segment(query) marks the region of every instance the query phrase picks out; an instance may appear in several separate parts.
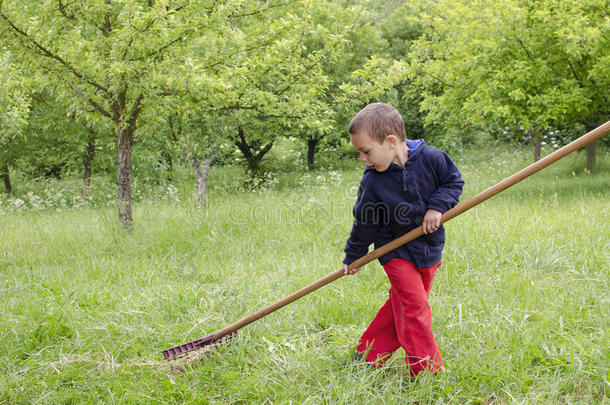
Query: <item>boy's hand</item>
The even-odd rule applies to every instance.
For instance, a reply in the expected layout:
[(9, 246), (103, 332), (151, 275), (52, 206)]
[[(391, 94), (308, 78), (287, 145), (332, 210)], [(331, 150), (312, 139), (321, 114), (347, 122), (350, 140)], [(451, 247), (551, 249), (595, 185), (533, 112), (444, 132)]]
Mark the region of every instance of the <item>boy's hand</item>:
[(424, 234), (428, 234), (437, 231), (441, 224), (442, 213), (436, 210), (428, 209), (424, 217), (422, 225)]
[(361, 268), (357, 268), (350, 270), (348, 270), (348, 265), (344, 263), (342, 269), (345, 275), (353, 275), (358, 272)]

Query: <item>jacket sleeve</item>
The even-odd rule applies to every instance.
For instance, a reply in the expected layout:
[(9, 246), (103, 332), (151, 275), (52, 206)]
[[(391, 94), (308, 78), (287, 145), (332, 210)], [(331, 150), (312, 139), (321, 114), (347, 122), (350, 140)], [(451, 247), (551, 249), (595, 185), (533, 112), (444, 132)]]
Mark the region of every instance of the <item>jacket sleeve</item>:
[(375, 240), (379, 225), (379, 207), (372, 197), (371, 189), (367, 185), (366, 178), (363, 178), (359, 187), (357, 200), (353, 210), (354, 220), (351, 232), (346, 244), (344, 251), (346, 255), (343, 261), (344, 264), (349, 264), (368, 253), (368, 248)]
[(439, 183), (438, 188), (432, 193), (427, 202), (427, 209), (433, 209), (443, 213), (455, 206), (459, 202), (459, 197), (462, 193), (464, 184), (461, 174), (457, 167), (446, 153), (440, 151), (435, 157), (434, 165)]

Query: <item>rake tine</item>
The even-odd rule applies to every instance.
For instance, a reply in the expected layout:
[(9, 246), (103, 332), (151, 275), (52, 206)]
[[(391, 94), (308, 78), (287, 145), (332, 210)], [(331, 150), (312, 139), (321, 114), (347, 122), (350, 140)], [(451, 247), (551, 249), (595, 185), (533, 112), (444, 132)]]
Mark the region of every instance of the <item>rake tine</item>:
[(228, 340), (236, 336), (238, 332), (233, 332), (218, 339), (216, 338), (216, 334), (212, 333), (202, 338), (177, 346), (162, 351), (164, 359), (169, 361), (176, 360), (184, 357), (189, 353), (196, 351), (205, 347), (213, 348), (222, 345), (228, 344)]

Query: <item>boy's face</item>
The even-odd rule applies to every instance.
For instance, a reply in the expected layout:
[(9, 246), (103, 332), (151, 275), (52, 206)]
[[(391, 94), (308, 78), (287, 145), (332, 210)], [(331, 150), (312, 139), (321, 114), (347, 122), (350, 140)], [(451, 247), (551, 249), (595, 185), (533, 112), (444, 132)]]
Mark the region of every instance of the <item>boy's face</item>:
[(350, 134), (351, 142), (354, 148), (359, 151), (361, 160), (368, 166), (379, 172), (385, 171), (396, 158), (396, 147), (397, 137), (394, 135), (387, 135), (383, 143), (381, 143), (376, 139), (371, 137), (366, 133), (360, 133), (358, 134)]

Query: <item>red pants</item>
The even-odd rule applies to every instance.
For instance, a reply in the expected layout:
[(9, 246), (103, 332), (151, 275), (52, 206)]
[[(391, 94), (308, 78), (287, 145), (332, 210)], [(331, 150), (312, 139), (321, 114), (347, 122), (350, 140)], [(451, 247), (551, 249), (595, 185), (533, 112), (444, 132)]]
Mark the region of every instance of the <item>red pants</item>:
[(360, 344), (357, 349), (360, 354), (366, 354), (366, 360), (380, 366), (396, 350), (401, 347), (406, 351), (406, 362), (413, 377), (422, 371), (427, 370), (433, 373), (443, 367), (441, 356), (431, 328), (431, 312), (428, 302), (428, 296), (437, 268), (441, 265), (441, 261), (431, 267), (417, 269), (414, 264), (403, 259), (393, 259), (387, 263), (383, 267), (391, 283), (388, 299), (360, 339)]

